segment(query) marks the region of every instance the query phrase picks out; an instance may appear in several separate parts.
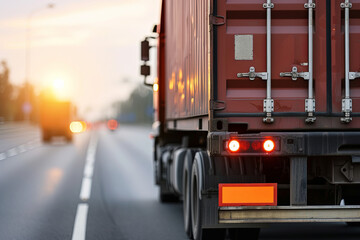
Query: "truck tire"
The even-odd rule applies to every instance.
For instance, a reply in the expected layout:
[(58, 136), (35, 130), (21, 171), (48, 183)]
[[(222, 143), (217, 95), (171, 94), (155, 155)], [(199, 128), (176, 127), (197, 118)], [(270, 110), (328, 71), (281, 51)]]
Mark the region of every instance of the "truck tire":
[(160, 187), (159, 192), (159, 196), (160, 202), (164, 203), (173, 202), (177, 202), (179, 201), (179, 197), (170, 187), (169, 183), (170, 171), (168, 163), (171, 159), (172, 152), (174, 148), (170, 147), (165, 151), (164, 151), (161, 157), (160, 161), (160, 175), (161, 177), (159, 187)]
[(70, 143), (72, 142), (73, 138), (72, 134), (67, 134), (66, 137), (66, 141)]
[(260, 228), (240, 228), (238, 229), (229, 229), (229, 239), (234, 240), (240, 240), (238, 239), (245, 240), (257, 240), (259, 236), (260, 230)]
[(170, 190), (165, 181), (163, 181), (160, 183), (159, 196), (160, 202), (164, 203), (177, 202), (179, 201), (179, 196), (176, 195), (172, 192)]
[(191, 193), (191, 182), (192, 164), (194, 157), (194, 151), (189, 149), (186, 154), (184, 162), (183, 175), (183, 184), (182, 188), (183, 192), (183, 211), (184, 225), (184, 229), (187, 235), (191, 240), (192, 238), (192, 231), (191, 210), (191, 197), (190, 199)]
[(204, 166), (202, 162), (204, 160), (200, 157), (201, 151), (194, 156), (196, 157), (192, 166), (191, 183), (191, 214), (192, 228), (193, 240), (221, 240), (225, 238), (225, 229), (203, 229), (202, 222), (202, 201), (200, 198), (199, 194), (201, 190), (201, 185), (205, 180), (203, 175), (202, 166)]
[(51, 136), (48, 131), (43, 130), (42, 133), (42, 140), (45, 144), (46, 143), (50, 142), (51, 138)]

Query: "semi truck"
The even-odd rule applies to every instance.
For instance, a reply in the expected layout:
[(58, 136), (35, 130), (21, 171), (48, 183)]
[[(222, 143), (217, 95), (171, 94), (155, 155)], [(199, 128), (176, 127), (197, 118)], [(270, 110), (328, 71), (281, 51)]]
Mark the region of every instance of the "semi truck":
[(40, 125), (42, 132), (42, 138), (43, 142), (47, 142), (51, 141), (52, 137), (57, 136), (63, 136), (68, 142), (72, 142), (72, 133), (70, 129), (70, 125), (73, 117), (74, 117), (74, 108), (70, 101), (62, 101), (52, 98), (42, 97), (40, 107)]
[(156, 41), (157, 61), (157, 76), (153, 83), (155, 117), (153, 126), (154, 144), (154, 174), (162, 202), (183, 200), (184, 227), (188, 237), (196, 240), (209, 239), (257, 239), (261, 228), (276, 223), (319, 222), (345, 222), (350, 226), (360, 226), (360, 0), (188, 0), (162, 0), (161, 17), (159, 24), (154, 27), (153, 34), (141, 43), (141, 75), (150, 76), (149, 51)]

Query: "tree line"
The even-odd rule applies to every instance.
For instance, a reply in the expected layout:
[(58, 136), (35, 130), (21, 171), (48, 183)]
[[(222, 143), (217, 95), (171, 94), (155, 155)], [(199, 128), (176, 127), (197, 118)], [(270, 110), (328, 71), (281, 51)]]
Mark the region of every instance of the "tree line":
[(153, 122), (153, 98), (152, 89), (148, 87), (145, 87), (142, 83), (133, 90), (129, 97), (126, 101), (120, 101), (113, 104), (113, 108), (115, 109), (116, 114), (116, 118), (120, 123), (126, 123), (149, 124)]
[(6, 61), (4, 59), (0, 64), (0, 121), (22, 121), (26, 119), (25, 111), (30, 109), (24, 109), (30, 107), (31, 111), (29, 115), (29, 120), (33, 122), (38, 122), (38, 98), (36, 97), (33, 85), (26, 83), (20, 86), (16, 85), (10, 83), (10, 70)]

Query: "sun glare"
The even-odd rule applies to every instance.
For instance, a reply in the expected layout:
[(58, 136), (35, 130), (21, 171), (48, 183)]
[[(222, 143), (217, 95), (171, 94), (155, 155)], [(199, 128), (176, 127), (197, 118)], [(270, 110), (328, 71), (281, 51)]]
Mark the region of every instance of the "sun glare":
[(51, 85), (52, 91), (55, 97), (59, 100), (69, 100), (69, 99), (71, 96), (71, 89), (68, 81), (67, 81), (63, 78), (56, 78), (52, 81)]
[(55, 79), (53, 82), (53, 90), (56, 92), (63, 92), (65, 87), (65, 83), (63, 79)]

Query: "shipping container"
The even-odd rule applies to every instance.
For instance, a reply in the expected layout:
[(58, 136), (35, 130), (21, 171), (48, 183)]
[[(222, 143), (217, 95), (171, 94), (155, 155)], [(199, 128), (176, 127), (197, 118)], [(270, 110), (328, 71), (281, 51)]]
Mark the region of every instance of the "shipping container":
[(240, 236), (256, 239), (263, 224), (291, 222), (347, 222), (352, 225), (360, 225), (360, 57), (360, 0), (163, 0), (160, 24), (156, 25), (158, 61), (154, 92), (155, 121), (154, 126), (154, 168), (156, 184), (160, 185), (160, 197), (162, 201), (183, 200), (185, 231), (191, 239), (223, 239), (226, 234), (233, 239)]

